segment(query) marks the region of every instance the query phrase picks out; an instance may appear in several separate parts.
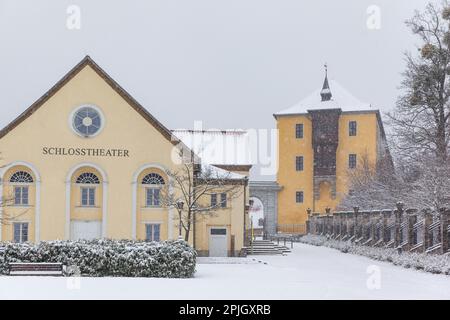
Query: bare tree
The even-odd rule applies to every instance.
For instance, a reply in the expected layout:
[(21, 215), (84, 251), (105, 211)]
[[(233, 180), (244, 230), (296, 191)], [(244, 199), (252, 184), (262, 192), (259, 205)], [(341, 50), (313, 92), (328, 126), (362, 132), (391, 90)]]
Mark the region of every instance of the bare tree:
[[(161, 203), (163, 207), (176, 209), (180, 238), (184, 230), (184, 236), (185, 242), (189, 240), (190, 233), (194, 224), (202, 219), (216, 215), (220, 209), (222, 209), (234, 199), (241, 195), (247, 183), (247, 178), (210, 165), (198, 164), (191, 162), (181, 164), (180, 168), (174, 171), (165, 171), (169, 178), (169, 182), (161, 191)], [(222, 193), (226, 198), (222, 199)]]
[(337, 208), (340, 210), (349, 210), (356, 206), (366, 209), (380, 209), (393, 207), (398, 200), (402, 198), (405, 193), (403, 181), (398, 177), (394, 175), (390, 162), (381, 162), (376, 165), (370, 161), (367, 154), (364, 154), (357, 168), (349, 170), (347, 175), (349, 180), (349, 189), (348, 193), (344, 195), (343, 199)]
[(409, 173), (410, 177), (412, 176), (411, 181), (408, 185), (407, 192), (404, 197), (404, 201), (409, 207), (421, 209), (430, 209), (437, 214), (441, 208), (450, 206), (450, 164), (440, 161), (432, 156), (423, 156)]
[(399, 97), (394, 112), (387, 114), (393, 129), (393, 135), (398, 151), (406, 157), (420, 157), (424, 154), (432, 153), (442, 161), (446, 161), (448, 157), (450, 134), (449, 127), (450, 107), (449, 109), (450, 89), (449, 83), (450, 69), (450, 8), (447, 1), (443, 1), (441, 5), (428, 4), (424, 12), (416, 11), (414, 17), (405, 23), (421, 40), (423, 45), (419, 49), (420, 55), (416, 57), (409, 53), (404, 53), (407, 65), (401, 87), (404, 91), (403, 95)]

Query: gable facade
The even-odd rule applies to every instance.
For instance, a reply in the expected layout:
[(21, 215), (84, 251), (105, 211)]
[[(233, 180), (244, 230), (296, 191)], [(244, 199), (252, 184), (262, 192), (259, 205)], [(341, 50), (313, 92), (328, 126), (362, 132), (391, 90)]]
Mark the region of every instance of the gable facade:
[[(179, 141), (159, 122), (87, 56), (47, 93), (0, 132), (0, 151), (2, 156), (1, 189), (5, 203), (0, 209), (4, 219), (10, 221), (0, 227), (0, 239), (4, 241), (16, 240), (18, 234), (30, 241), (100, 237), (119, 239), (163, 240), (178, 238), (177, 223), (174, 209), (163, 208), (156, 199), (158, 183), (167, 183), (167, 171), (177, 169), (178, 151), (181, 147), (186, 155), (191, 151)], [(244, 199), (241, 203), (209, 222), (209, 228), (217, 222), (228, 231), (229, 239), (232, 231), (243, 230)], [(19, 183), (10, 177), (17, 172), (26, 172), (33, 180)], [(243, 234), (234, 234), (235, 240), (233, 244), (237, 251), (243, 247)], [(199, 250), (208, 253), (208, 240), (196, 244)], [(207, 230), (198, 230), (196, 237), (208, 239)]]

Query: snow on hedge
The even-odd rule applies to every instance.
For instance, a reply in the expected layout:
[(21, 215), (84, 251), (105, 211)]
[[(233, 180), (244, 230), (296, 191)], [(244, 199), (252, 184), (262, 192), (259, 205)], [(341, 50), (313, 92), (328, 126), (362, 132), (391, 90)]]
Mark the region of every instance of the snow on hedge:
[(350, 253), (368, 257), (376, 260), (390, 262), (396, 265), (408, 268), (412, 268), (428, 272), (442, 274), (450, 275), (450, 257), (449, 253), (440, 255), (435, 254), (417, 253), (404, 252), (400, 253), (394, 248), (371, 247), (367, 246), (357, 245), (349, 241), (343, 241), (333, 240), (326, 236), (314, 235), (305, 235), (298, 241), (308, 244), (318, 246), (325, 246), (339, 250), (344, 253)]
[(78, 268), (81, 275), (92, 276), (149, 277), (180, 278), (194, 277), (196, 261), (196, 251), (183, 240), (172, 240), (160, 242), (151, 242), (124, 240), (97, 239), (96, 240), (60, 241), (42, 241), (36, 244), (26, 243), (0, 243), (0, 274), (8, 274), (9, 268), (8, 264), (12, 262), (59, 262), (69, 267), (67, 276), (75, 272)]

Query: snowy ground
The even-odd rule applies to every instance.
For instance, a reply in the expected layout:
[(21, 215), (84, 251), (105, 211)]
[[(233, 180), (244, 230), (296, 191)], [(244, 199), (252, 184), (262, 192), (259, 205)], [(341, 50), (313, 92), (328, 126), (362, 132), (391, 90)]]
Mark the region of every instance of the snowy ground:
[(247, 263), (239, 264), (234, 259), (222, 264), (217, 258), (209, 264), (207, 259), (200, 259), (195, 279), (122, 278), (63, 278), (41, 277), (0, 277), (0, 299), (37, 298), (48, 299), (450, 299), (450, 276), (436, 275), (408, 269), (350, 254), (345, 254), (333, 249), (297, 244), (292, 253), (287, 256), (257, 256), (256, 259), (267, 263), (260, 263), (251, 259), (243, 260)]

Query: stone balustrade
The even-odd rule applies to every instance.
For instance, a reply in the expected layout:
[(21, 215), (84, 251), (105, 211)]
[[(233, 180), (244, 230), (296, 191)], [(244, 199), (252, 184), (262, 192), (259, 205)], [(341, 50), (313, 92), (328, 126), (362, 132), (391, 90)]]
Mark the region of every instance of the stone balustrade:
[(429, 210), (404, 209), (404, 205), (400, 201), (393, 210), (381, 210), (363, 211), (356, 207), (351, 211), (331, 213), (329, 209), (323, 214), (308, 210), (308, 220), (306, 224), (306, 232), (310, 234), (327, 236), (334, 240), (345, 241), (351, 241), (355, 244), (378, 247), (395, 248), (400, 252), (421, 252), (443, 254), (449, 252), (450, 220), (450, 209), (446, 208), (441, 209), (439, 213), (434, 213)]

